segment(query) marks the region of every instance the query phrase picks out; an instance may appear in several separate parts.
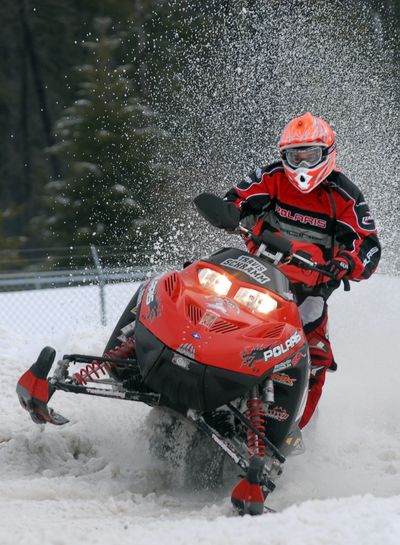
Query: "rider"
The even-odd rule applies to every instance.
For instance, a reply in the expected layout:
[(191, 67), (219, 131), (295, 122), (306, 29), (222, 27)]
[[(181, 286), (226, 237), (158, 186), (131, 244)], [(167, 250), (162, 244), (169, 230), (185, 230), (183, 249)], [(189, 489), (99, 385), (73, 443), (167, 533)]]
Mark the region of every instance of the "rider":
[[(293, 252), (307, 251), (314, 262), (326, 263), (325, 268), (333, 275), (333, 279), (289, 265), (279, 267), (290, 279), (297, 299), (310, 351), (311, 363), (311, 374), (308, 398), (300, 424), (301, 429), (308, 423), (319, 401), (327, 370), (335, 371), (337, 367), (332, 352), (328, 336), (327, 299), (344, 278), (358, 281), (369, 278), (378, 265), (381, 251), (373, 218), (361, 192), (346, 176), (335, 167), (336, 149), (335, 135), (329, 123), (309, 112), (291, 121), (284, 129), (278, 144), (282, 161), (258, 168), (225, 195), (225, 200), (234, 203), (241, 213), (241, 219), (258, 234), (265, 230), (281, 234), (293, 242)], [(255, 253), (256, 247), (250, 240), (247, 244), (250, 252)]]

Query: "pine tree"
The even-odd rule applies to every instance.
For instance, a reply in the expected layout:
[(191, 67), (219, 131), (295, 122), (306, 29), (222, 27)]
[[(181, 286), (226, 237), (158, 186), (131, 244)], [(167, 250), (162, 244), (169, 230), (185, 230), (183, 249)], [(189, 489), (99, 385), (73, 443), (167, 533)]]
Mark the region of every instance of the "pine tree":
[(99, 18), (94, 22), (98, 38), (84, 43), (91, 62), (77, 68), (82, 80), (80, 84), (78, 98), (57, 123), (56, 130), (59, 142), (50, 151), (62, 158), (68, 169), (63, 179), (50, 182), (47, 187), (49, 204), (53, 210), (48, 219), (48, 236), (60, 244), (83, 244), (88, 243), (124, 245), (134, 239), (137, 228), (149, 222), (151, 190), (155, 186), (151, 181), (152, 156), (157, 139), (153, 116), (147, 107), (140, 104), (129, 75), (130, 66), (116, 66), (114, 60), (121, 41), (120, 37), (114, 33), (110, 19)]

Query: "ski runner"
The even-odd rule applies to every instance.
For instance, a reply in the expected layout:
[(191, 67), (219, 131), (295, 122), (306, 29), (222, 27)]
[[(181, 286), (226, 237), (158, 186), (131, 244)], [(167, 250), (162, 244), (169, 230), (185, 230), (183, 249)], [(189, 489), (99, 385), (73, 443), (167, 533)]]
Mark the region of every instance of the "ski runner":
[[(328, 309), (327, 300), (343, 278), (359, 281), (369, 278), (378, 265), (381, 251), (374, 220), (360, 189), (335, 167), (336, 151), (335, 135), (329, 123), (309, 112), (291, 121), (284, 129), (278, 144), (282, 161), (258, 168), (225, 195), (225, 199), (240, 209), (242, 221), (258, 235), (266, 229), (283, 235), (292, 242), (294, 251), (306, 251), (315, 262), (326, 263), (326, 268), (334, 275), (333, 279), (287, 264), (280, 267), (283, 272), (289, 276), (301, 313), (305, 333), (308, 341), (312, 366), (307, 403), (299, 427), (304, 427), (313, 415), (321, 395), (327, 370), (336, 371), (337, 365), (333, 356), (328, 334)], [(255, 253), (258, 248), (249, 240), (247, 245), (250, 252)]]

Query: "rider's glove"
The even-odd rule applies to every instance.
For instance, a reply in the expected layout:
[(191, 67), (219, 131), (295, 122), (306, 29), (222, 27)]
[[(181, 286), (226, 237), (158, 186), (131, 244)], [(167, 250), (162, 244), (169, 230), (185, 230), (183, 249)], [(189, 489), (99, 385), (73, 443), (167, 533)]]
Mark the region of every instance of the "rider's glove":
[(346, 258), (346, 256), (340, 254), (334, 258), (330, 260), (326, 263), (325, 268), (332, 276), (333, 280), (339, 281), (352, 272), (353, 266), (349, 259)]

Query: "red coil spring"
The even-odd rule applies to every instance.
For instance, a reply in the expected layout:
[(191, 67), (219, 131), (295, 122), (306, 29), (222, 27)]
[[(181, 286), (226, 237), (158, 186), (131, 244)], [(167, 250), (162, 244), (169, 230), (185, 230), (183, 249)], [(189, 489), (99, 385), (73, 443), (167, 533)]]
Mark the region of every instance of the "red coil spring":
[[(112, 362), (100, 362), (94, 359), (91, 363), (81, 368), (79, 372), (75, 373), (72, 378), (75, 383), (85, 385), (89, 382), (102, 377), (108, 375), (107, 371), (111, 370), (116, 364)], [(126, 359), (135, 354), (135, 342), (132, 338), (128, 338), (127, 341), (117, 346), (112, 350), (107, 353), (104, 353), (104, 358)]]
[[(266, 416), (263, 402), (260, 398), (254, 397), (247, 401), (248, 410), (246, 412), (246, 416), (255, 427), (264, 435), (265, 433), (265, 422)], [(262, 440), (252, 431), (248, 428), (247, 433), (247, 446), (249, 450), (250, 456), (265, 456), (266, 447)]]

